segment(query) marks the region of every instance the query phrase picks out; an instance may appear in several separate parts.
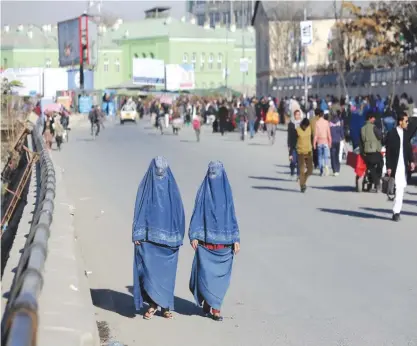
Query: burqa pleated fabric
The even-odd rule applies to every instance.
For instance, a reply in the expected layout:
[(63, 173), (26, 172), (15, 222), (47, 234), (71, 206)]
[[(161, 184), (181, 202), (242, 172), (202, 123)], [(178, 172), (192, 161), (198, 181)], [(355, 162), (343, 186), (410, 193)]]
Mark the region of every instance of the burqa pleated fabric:
[(185, 230), (185, 219), (182, 199), (177, 184), (165, 158), (157, 156), (151, 163), (138, 189), (135, 207), (132, 231), (132, 242), (139, 241), (142, 245), (135, 245), (134, 256), (134, 286), (133, 290), (135, 307), (138, 311), (143, 306), (143, 302), (149, 298), (156, 304), (162, 308), (172, 310), (174, 309), (174, 292), (179, 249), (183, 242)]
[[(189, 289), (194, 296), (196, 304), (201, 306), (204, 301), (214, 309), (219, 311), (230, 283), (234, 256), (233, 249), (233, 244), (240, 241), (239, 228), (236, 218), (232, 192), (225, 170), (221, 161), (210, 162), (207, 174), (198, 191), (193, 214), (190, 222), (189, 235), (190, 241), (199, 240), (199, 244), (196, 251), (192, 267)], [(226, 245), (224, 248), (212, 250), (201, 244)]]

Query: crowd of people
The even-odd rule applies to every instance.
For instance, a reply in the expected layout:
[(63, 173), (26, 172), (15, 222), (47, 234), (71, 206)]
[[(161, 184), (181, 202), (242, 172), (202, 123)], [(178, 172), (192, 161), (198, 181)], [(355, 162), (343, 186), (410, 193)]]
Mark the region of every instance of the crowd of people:
[[(182, 125), (187, 126), (192, 125), (196, 133), (197, 141), (200, 141), (200, 129), (203, 124), (212, 126), (213, 133), (223, 134), (228, 131), (239, 130), (241, 141), (248, 137), (253, 139), (257, 132), (266, 132), (272, 146), (275, 141), (277, 125), (282, 124), (288, 128), (287, 142), (290, 173), (293, 178), (299, 182), (301, 193), (306, 191), (308, 178), (316, 168), (321, 176), (327, 176), (331, 174), (336, 177), (340, 174), (342, 161), (347, 159), (349, 149), (362, 158), (367, 167), (363, 178), (371, 186), (371, 190), (375, 192), (381, 191), (381, 184), (384, 164), (383, 151), (387, 152), (386, 172), (394, 178), (392, 157), (388, 158), (392, 153), (392, 141), (389, 135), (399, 129), (404, 128), (409, 116), (417, 115), (413, 99), (405, 94), (390, 99), (372, 95), (352, 98), (347, 97), (338, 99), (329, 95), (323, 98), (316, 96), (308, 99), (291, 97), (280, 100), (271, 97), (253, 98), (192, 98), (185, 96), (179, 97), (173, 105), (163, 104), (155, 100), (148, 106), (143, 106), (144, 114), (150, 113), (156, 127), (168, 127), (171, 122), (174, 133), (178, 134)], [(410, 137), (411, 133), (406, 132), (404, 145), (405, 173), (405, 182), (414, 168), (413, 155), (411, 150)], [(400, 190), (398, 190), (394, 215), (399, 213), (399, 202)], [(392, 218), (398, 219), (399, 215)], [(405, 185), (399, 182), (399, 186)]]

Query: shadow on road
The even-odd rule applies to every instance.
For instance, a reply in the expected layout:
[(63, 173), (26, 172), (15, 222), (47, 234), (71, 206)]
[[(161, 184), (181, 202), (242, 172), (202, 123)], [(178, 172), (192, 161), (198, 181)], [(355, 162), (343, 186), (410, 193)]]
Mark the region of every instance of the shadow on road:
[(323, 212), (335, 214), (339, 215), (348, 216), (366, 219), (377, 219), (386, 220), (389, 218), (379, 216), (374, 214), (367, 213), (356, 211), (349, 210), (335, 209), (321, 208), (317, 209)]
[[(392, 210), (388, 209), (378, 208), (362, 207), (361, 209), (373, 212), (380, 213), (384, 213), (391, 214), (393, 213)], [(417, 213), (413, 212), (403, 211), (401, 211), (401, 214), (404, 215), (413, 216), (417, 216)]]
[(250, 143), (247, 145), (254, 146), (271, 146), (271, 144), (261, 143)]
[(253, 189), (262, 190), (271, 190), (287, 192), (294, 192), (299, 193), (299, 191), (295, 189), (289, 189), (277, 187), (267, 186), (252, 186)]
[(406, 193), (413, 196), (417, 196), (417, 193), (408, 192)]
[(93, 305), (99, 308), (110, 311), (114, 312), (122, 316), (129, 318), (134, 318), (136, 315), (133, 299), (132, 295), (125, 293), (119, 292), (109, 289), (90, 289)]
[[(198, 315), (203, 315), (202, 310), (203, 309), (198, 308), (194, 303), (182, 298), (175, 296), (174, 299), (174, 311), (179, 314), (187, 316)], [(127, 289), (132, 296), (130, 296), (131, 298), (131, 303), (133, 306), (133, 286), (126, 286)]]
[(96, 141), (91, 137), (87, 137), (89, 138), (76, 138), (76, 141), (79, 142), (91, 142)]
[(273, 181), (280, 181), (293, 182), (295, 181), (290, 179), (276, 178), (271, 177), (257, 176), (250, 176), (247, 178), (254, 179), (262, 180)]
[(339, 192), (355, 192), (355, 188), (352, 186), (312, 186), (311, 188), (315, 189), (332, 191)]
[(417, 206), (417, 201), (413, 200), (415, 201), (411, 200), (403, 200), (404, 205), (405, 204), (409, 204), (412, 205)]

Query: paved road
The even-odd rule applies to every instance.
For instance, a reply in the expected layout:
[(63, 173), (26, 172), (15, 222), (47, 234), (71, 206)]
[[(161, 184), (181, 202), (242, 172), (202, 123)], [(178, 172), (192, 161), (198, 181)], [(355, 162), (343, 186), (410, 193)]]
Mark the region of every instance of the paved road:
[[(391, 204), (383, 196), (374, 194), (358, 194), (352, 191), (354, 179), (352, 170), (346, 166), (339, 177), (312, 177), (307, 194), (301, 194), (295, 182), (289, 180), (285, 144), (285, 132), (280, 132), (274, 147), (268, 146), (266, 137), (262, 135), (249, 142), (241, 143), (235, 133), (222, 138), (205, 129), (200, 143), (196, 143), (191, 129), (183, 130), (179, 136), (157, 134), (145, 120), (137, 124), (115, 125), (106, 129), (95, 142), (91, 142), (86, 124), (72, 131), (70, 143), (53, 155), (58, 165), (63, 168), (68, 191), (76, 209), (75, 223), (87, 268), (98, 321), (107, 321), (112, 339), (127, 345), (167, 345), (178, 346), (194, 342), (202, 346), (222, 345), (235, 346), (293, 345), (298, 346), (340, 345), (345, 346), (417, 345), (417, 188), (408, 187), (402, 221), (397, 224), (391, 223)], [(168, 158), (182, 194), (187, 222), (190, 218), (196, 193), (210, 160), (218, 159), (224, 162), (233, 190), (237, 214), (241, 229), (242, 249), (235, 262), (232, 283), (224, 304), (225, 322), (219, 323), (201, 317), (193, 304), (188, 284), (193, 252), (188, 243), (181, 249), (176, 286), (176, 319), (170, 322), (158, 317), (145, 322), (140, 315), (135, 315), (131, 296), (133, 249), (131, 242), (132, 215), (137, 187), (153, 156), (162, 155)]]

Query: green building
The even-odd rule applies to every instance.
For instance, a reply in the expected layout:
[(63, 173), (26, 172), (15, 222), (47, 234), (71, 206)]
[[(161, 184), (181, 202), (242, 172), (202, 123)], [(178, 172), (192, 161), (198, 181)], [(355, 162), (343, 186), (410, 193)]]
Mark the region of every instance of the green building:
[[(256, 82), (256, 70), (255, 35), (250, 27), (244, 31), (235, 29), (234, 24), (228, 29), (220, 27), (213, 28), (198, 26), (193, 19), (189, 21), (175, 19), (168, 16), (161, 18), (156, 15), (150, 16), (148, 10), (146, 19), (136, 22), (123, 23), (120, 19), (111, 26), (99, 26), (99, 53), (98, 64), (95, 68), (94, 81), (96, 90), (125, 83), (132, 79), (132, 63), (134, 58), (151, 58), (164, 60), (165, 64), (175, 64), (190, 63), (194, 64), (196, 88), (200, 89), (217, 87), (226, 85), (234, 89), (250, 94), (254, 94)], [(49, 25), (40, 27), (31, 25), (14, 27), (5, 25), (1, 35), (1, 69), (12, 68), (35, 67), (58, 67), (57, 27)], [(247, 58), (247, 72), (241, 72), (241, 57)]]

